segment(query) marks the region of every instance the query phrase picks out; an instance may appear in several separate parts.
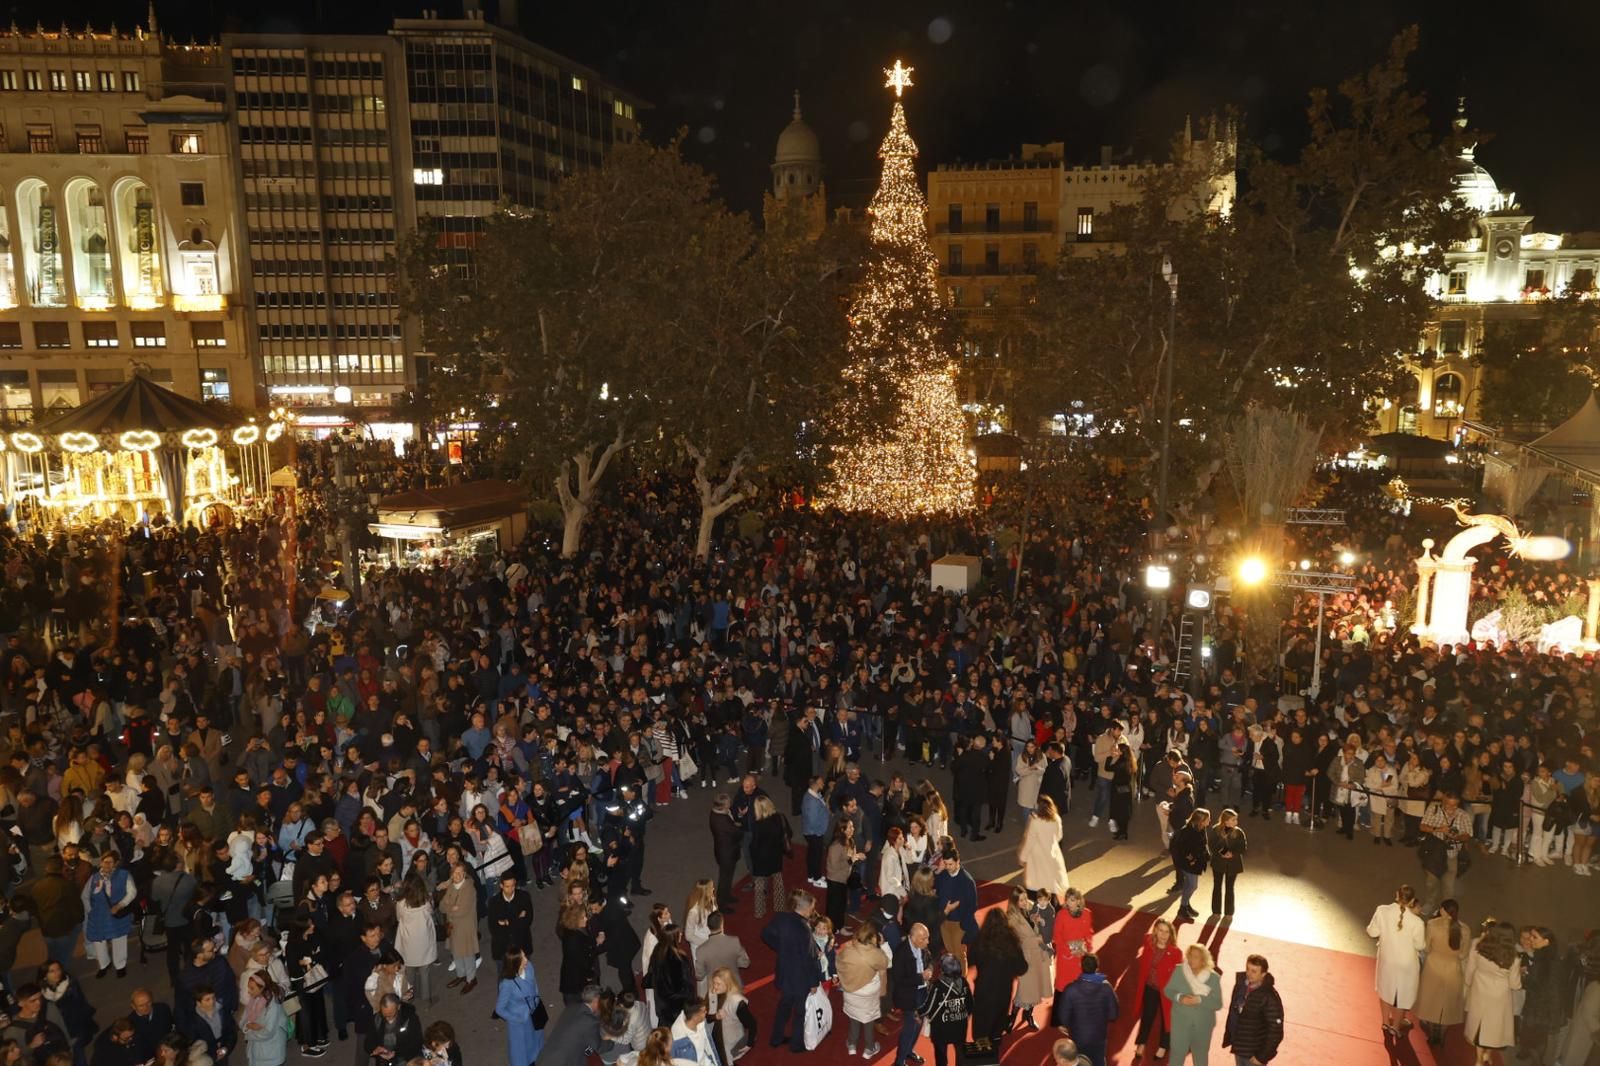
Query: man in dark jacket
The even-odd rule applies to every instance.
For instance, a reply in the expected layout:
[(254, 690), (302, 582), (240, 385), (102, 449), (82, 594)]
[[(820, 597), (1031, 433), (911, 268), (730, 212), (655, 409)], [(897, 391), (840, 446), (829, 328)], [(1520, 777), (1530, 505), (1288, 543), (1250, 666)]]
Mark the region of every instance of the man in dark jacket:
[(801, 815), (802, 802), (821, 751), (821, 733), (816, 721), (816, 711), (812, 708), (806, 708), (792, 719), (784, 752), (784, 779), (791, 789), (791, 816)]
[(1119, 1007), (1117, 998), (1105, 976), (1098, 972), (1098, 958), (1093, 954), (1086, 954), (1081, 960), (1082, 974), (1063, 990), (1061, 1003), (1062, 1017), (1058, 1019), (1076, 1043), (1080, 1054), (1089, 1059), (1093, 1066), (1105, 1066), (1109, 1025), (1118, 1017)]
[(374, 1013), (365, 993), (365, 983), (381, 959), (384, 946), (382, 927), (369, 924), (363, 929), (358, 948), (343, 961), (337, 994), (344, 1002), (346, 1015), (353, 1023), (359, 1037), (364, 1038), (373, 1031)]
[(507, 951), (514, 946), (526, 953), (532, 953), (531, 930), (531, 901), (526, 892), (518, 889), (516, 875), (508, 871), (499, 879), (499, 890), (490, 896), (487, 905), (487, 917), (490, 936), (491, 955), (497, 962), (503, 959)]
[(155, 1001), (152, 992), (142, 987), (135, 990), (131, 997), (131, 1012), (126, 1016), (133, 1029), (135, 1047), (139, 1055), (137, 1062), (147, 1062), (155, 1058), (160, 1042), (175, 1030), (175, 1022), (172, 1010), (168, 1005)]
[(769, 1042), (773, 1048), (783, 1044), (785, 1027), (792, 1013), (795, 1028), (789, 1041), (791, 1052), (804, 1053), (804, 1007), (807, 996), (821, 981), (821, 969), (809, 921), (815, 906), (814, 897), (801, 889), (790, 894), (790, 909), (777, 913), (762, 932), (762, 941), (775, 952), (775, 982), (779, 995)]
[(363, 929), (353, 894), (346, 890), (341, 891), (333, 910), (321, 927), (325, 949), (324, 956), (331, 981), (336, 982), (332, 987), (332, 1022), (341, 1040), (348, 1039), (349, 1007), (340, 990), (343, 986), (339, 982), (345, 960), (366, 949), (362, 942)]
[(238, 1031), (232, 1010), (221, 1003), (215, 990), (207, 986), (201, 986), (195, 990), (193, 1006), (181, 1019), (179, 1029), (188, 1040), (203, 1042), (211, 1059), (220, 1066), (238, 1041)]
[(981, 833), (983, 807), (987, 792), (987, 775), (989, 758), (985, 737), (981, 734), (972, 738), (970, 747), (957, 758), (952, 769), (955, 799), (955, 818), (958, 833), (974, 841), (981, 841), (987, 838)]
[(598, 985), (589, 984), (581, 992), (581, 1003), (567, 1007), (546, 1032), (544, 1046), (537, 1060), (537, 1066), (586, 1066), (591, 1052), (602, 1054), (613, 1048), (613, 1042), (602, 1038), (597, 1012), (601, 991)]
[(230, 1017), (237, 1006), (238, 982), (227, 962), (226, 957), (218, 954), (210, 938), (196, 938), (189, 941), (190, 962), (179, 974), (176, 1010), (180, 1018), (192, 1013), (202, 989), (209, 989), (220, 1004), (220, 1009)]
[(137, 1066), (149, 1060), (141, 1056), (133, 1024), (127, 1018), (118, 1018), (103, 1030), (94, 1041), (91, 1056), (92, 1066)]
[(922, 1027), (916, 1012), (932, 979), (935, 953), (929, 949), (930, 931), (921, 923), (915, 923), (894, 951), (890, 975), (892, 1006), (903, 1013), (904, 1022), (898, 1043), (894, 1066), (922, 1066), (923, 1058), (913, 1051)]
[(1053, 742), (1046, 747), (1046, 768), (1042, 777), (1040, 787), (1040, 794), (1049, 796), (1055, 804), (1059, 815), (1064, 816), (1068, 811), (1070, 799), (1070, 765), (1067, 761), (1061, 745)]
[(1237, 974), (1228, 1010), (1222, 1046), (1231, 1050), (1238, 1066), (1263, 1066), (1276, 1056), (1283, 1036), (1284, 1014), (1282, 1001), (1275, 988), (1274, 978), (1268, 971), (1268, 959), (1252, 953), (1247, 959), (1246, 970)]
[(84, 909), (79, 888), (64, 877), (61, 858), (52, 855), (44, 863), (42, 876), (20, 891), (34, 901), (34, 912), (47, 947), (48, 958), (61, 963), (65, 967), (70, 965), (84, 917)]
[(734, 878), (741, 853), (743, 838), (743, 827), (732, 814), (732, 797), (720, 793), (715, 799), (709, 818), (709, 826), (712, 838), (714, 858), (718, 869), (717, 896), (724, 913), (732, 913), (735, 908)]
[(391, 992), (382, 997), (378, 1011), (372, 1015), (372, 1027), (365, 1039), (364, 1045), (373, 1066), (401, 1066), (421, 1057), (423, 1048), (422, 1025), (415, 1009)]

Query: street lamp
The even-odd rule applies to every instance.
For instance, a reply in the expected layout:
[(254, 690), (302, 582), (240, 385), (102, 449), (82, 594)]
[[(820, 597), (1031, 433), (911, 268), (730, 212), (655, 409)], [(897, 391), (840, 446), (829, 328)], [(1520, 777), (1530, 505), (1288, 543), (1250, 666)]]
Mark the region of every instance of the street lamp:
[(1146, 567), (1145, 576), (1145, 582), (1146, 588), (1155, 591), (1165, 591), (1171, 588), (1171, 570), (1167, 565), (1151, 563)]
[(1175, 341), (1176, 305), (1178, 289), (1178, 276), (1173, 268), (1170, 256), (1164, 254), (1161, 266), (1161, 273), (1169, 292), (1169, 323), (1163, 372), (1163, 408), (1161, 446), (1159, 462), (1157, 501), (1157, 522), (1160, 528), (1166, 529), (1168, 521), (1168, 489), (1173, 366), (1175, 356)]
[(1240, 583), (1246, 587), (1254, 587), (1265, 581), (1268, 575), (1268, 568), (1265, 560), (1258, 556), (1247, 556), (1238, 564), (1237, 573)]

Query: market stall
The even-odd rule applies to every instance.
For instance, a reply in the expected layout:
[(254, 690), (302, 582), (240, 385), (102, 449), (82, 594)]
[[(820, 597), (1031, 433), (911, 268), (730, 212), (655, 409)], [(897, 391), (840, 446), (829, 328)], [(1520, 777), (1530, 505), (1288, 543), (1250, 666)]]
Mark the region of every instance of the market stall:
[(283, 432), (279, 422), (263, 427), (245, 420), (227, 408), (196, 402), (137, 375), (122, 386), (28, 430), (1, 436), (7, 503), (19, 517), (53, 528), (116, 518), (133, 524), (163, 515), (175, 523), (216, 524), (232, 521), (234, 507), (262, 493), (270, 470), (267, 446)]
[(448, 556), (509, 550), (526, 534), (528, 517), (528, 495), (523, 487), (503, 481), (479, 481), (438, 488), (415, 490), (381, 498), (376, 505), (377, 519), (368, 529), (385, 541), (384, 558), (401, 565), (420, 565)]

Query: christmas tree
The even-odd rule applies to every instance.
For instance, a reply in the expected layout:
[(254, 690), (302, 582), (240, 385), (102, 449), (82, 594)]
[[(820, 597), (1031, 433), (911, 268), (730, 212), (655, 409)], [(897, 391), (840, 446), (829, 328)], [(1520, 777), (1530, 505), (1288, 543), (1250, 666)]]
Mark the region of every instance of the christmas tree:
[[(975, 469), (966, 449), (966, 425), (955, 383), (954, 368), (943, 332), (936, 262), (927, 244), (924, 198), (913, 167), (917, 149), (909, 134), (900, 97), (910, 82), (911, 69), (898, 62), (886, 73), (895, 97), (889, 131), (880, 148), (883, 176), (869, 207), (872, 246), (867, 277), (849, 313), (852, 365), (848, 373), (854, 408), (838, 412), (853, 442), (837, 449), (829, 482), (818, 498), (821, 506), (898, 516), (965, 511), (973, 505)], [(884, 424), (870, 426), (867, 412), (887, 405), (894, 411)]]

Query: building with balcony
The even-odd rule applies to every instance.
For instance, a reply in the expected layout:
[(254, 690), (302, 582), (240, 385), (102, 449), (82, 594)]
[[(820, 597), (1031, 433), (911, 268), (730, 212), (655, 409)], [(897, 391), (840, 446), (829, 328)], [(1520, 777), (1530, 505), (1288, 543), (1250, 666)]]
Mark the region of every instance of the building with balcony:
[[(1398, 396), (1382, 398), (1377, 418), (1379, 431), (1412, 433), (1443, 439), (1460, 439), (1465, 422), (1478, 418), (1483, 382), (1481, 354), (1487, 335), (1539, 318), (1542, 300), (1569, 291), (1592, 292), (1600, 271), (1600, 234), (1551, 234), (1533, 229), (1533, 216), (1524, 212), (1514, 193), (1500, 189), (1488, 171), (1477, 162), (1473, 146), (1460, 152), (1455, 179), (1456, 195), (1475, 212), (1472, 235), (1447, 249), (1445, 270), (1430, 279), (1429, 292), (1438, 302), (1438, 313), (1425, 329), (1415, 352), (1404, 356), (1409, 379)], [(1465, 116), (1458, 116), (1457, 125), (1464, 128)]]
[(152, 7), (146, 24), (129, 33), (109, 29), (9, 31), (0, 36), (0, 420), (20, 424), (75, 405), (124, 382), (136, 364), (152, 379), (191, 397), (256, 406), (255, 375), (237, 307), (239, 240), (220, 51), (215, 45), (180, 45), (161, 38)]
[(1034, 277), (1060, 256), (1115, 251), (1116, 241), (1104, 224), (1113, 208), (1139, 202), (1149, 177), (1181, 163), (1206, 176), (1191, 205), (1174, 209), (1229, 213), (1235, 197), (1236, 130), (1213, 119), (1198, 139), (1187, 122), (1173, 162), (1129, 164), (1115, 161), (1110, 147), (1103, 147), (1098, 165), (1068, 165), (1063, 142), (1023, 145), (1017, 158), (977, 163), (940, 163), (928, 176), (930, 244), (938, 262), (948, 304), (961, 317), (967, 338), (969, 371), (985, 367), (987, 372), (964, 375), (969, 400), (997, 397), (994, 374), (1003, 375), (1005, 354), (1024, 341), (1018, 310), (1030, 302)]

